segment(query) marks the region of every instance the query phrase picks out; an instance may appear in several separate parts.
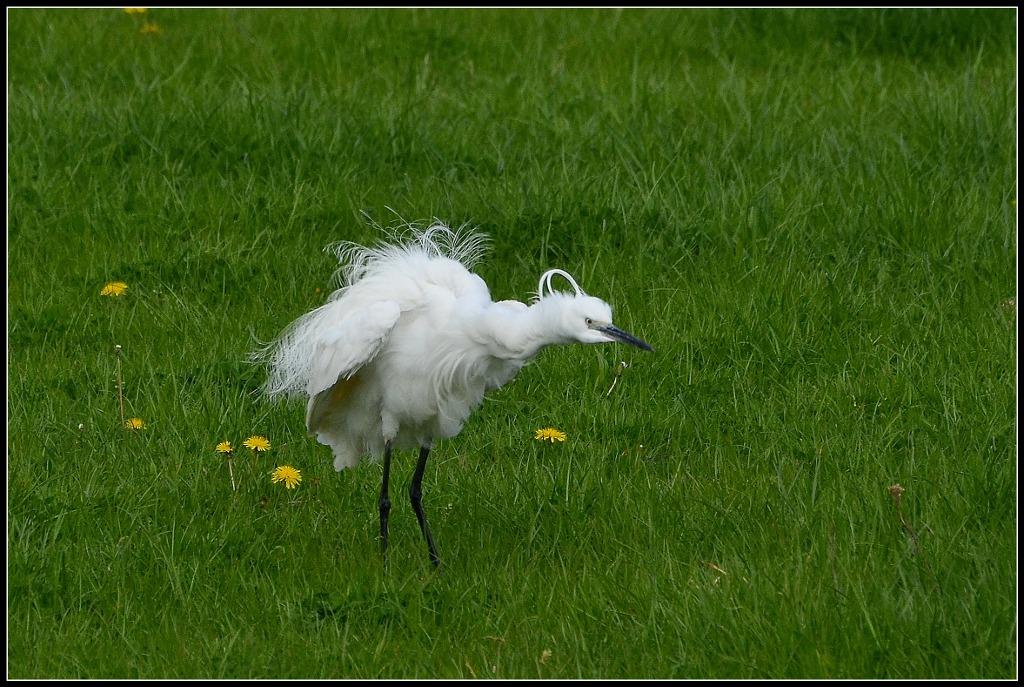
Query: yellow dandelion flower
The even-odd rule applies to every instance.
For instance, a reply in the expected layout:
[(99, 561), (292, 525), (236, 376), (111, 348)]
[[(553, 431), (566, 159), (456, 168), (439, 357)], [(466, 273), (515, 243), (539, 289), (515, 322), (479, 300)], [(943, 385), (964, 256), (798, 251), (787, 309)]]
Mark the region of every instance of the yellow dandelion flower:
[(160, 27), (156, 24), (152, 22), (147, 22), (139, 29), (140, 33), (145, 34), (157, 34), (161, 32)]
[(534, 438), (539, 441), (548, 441), (553, 444), (557, 441), (562, 442), (566, 441), (567, 435), (563, 432), (554, 428), (549, 427), (536, 430)]
[(127, 284), (119, 281), (115, 281), (104, 286), (100, 293), (101, 296), (116, 297), (123, 295), (127, 290)]
[(135, 417), (129, 419), (125, 421), (125, 428), (132, 430), (140, 430), (145, 428), (145, 422), (140, 418)]
[(286, 489), (293, 489), (302, 481), (301, 472), (293, 467), (287, 465), (283, 465), (276, 468), (271, 474), (273, 483), (284, 482)]
[(243, 443), (244, 446), (257, 453), (269, 451), (271, 447), (270, 441), (264, 437), (259, 435), (253, 435), (246, 439)]
[(231, 454), (234, 450), (230, 441), (223, 441), (218, 443), (216, 447), (216, 452), (221, 453)]
[(127, 8), (124, 8), (124, 12), (127, 14), (135, 15), (139, 14), (143, 14), (147, 12), (147, 8), (137, 7), (131, 7)]

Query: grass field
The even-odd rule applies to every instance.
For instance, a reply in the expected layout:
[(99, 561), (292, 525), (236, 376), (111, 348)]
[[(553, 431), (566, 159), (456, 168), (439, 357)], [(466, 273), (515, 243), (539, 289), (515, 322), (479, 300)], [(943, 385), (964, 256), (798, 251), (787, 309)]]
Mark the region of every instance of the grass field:
[[(1017, 673), (1016, 306), (1016, 10), (188, 10), (8, 10), (8, 678), (1015, 678)], [(493, 247), (479, 270), (497, 299), (528, 299), (544, 269), (562, 266), (615, 308), (616, 323), (652, 343), (656, 354), (615, 346), (550, 348), (483, 406), (457, 438), (437, 445), (426, 473), (424, 502), (444, 565), (435, 573), (406, 499), (396, 498), (387, 568), (378, 554), (379, 462), (335, 474), (329, 450), (305, 435), (302, 403), (267, 404), (256, 394), (266, 375), (246, 355), (327, 296), (337, 264), (321, 248), (337, 240), (375, 241), (379, 225), (436, 218), (487, 232)], [(416, 456), (400, 453), (392, 472), (393, 493), (402, 495)], [(299, 468), (303, 482), (291, 491), (269, 480), (275, 464)], [(565, 443), (540, 444), (533, 433), (549, 425), (567, 433)], [(241, 445), (252, 434), (268, 438), (272, 449), (258, 456)], [(233, 442), (234, 491), (219, 441)], [(123, 296), (99, 295), (113, 281), (128, 285)]]

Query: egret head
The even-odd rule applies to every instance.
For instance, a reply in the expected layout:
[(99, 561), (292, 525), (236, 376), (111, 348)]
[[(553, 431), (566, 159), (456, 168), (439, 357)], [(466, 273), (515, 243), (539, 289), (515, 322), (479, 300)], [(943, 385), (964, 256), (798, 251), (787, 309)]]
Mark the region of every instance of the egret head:
[[(585, 294), (571, 275), (559, 269), (552, 269), (542, 275), (538, 290), (538, 302), (551, 309), (553, 319), (552, 326), (566, 342), (575, 341), (588, 344), (615, 342), (625, 343), (649, 351), (653, 351), (652, 347), (641, 339), (617, 327), (612, 324), (612, 312), (610, 306), (600, 299)], [(558, 292), (552, 288), (552, 278), (557, 275), (564, 277), (572, 286), (576, 293)]]

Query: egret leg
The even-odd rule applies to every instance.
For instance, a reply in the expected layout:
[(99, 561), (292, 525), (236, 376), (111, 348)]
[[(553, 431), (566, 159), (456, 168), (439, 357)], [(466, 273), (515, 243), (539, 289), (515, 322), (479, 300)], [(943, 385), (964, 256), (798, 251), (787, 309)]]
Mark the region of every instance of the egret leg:
[(432, 536), (422, 506), (421, 500), (422, 494), (421, 483), (430, 449), (429, 447), (422, 447), (414, 474), (409, 489), (409, 496), (423, 534), (427, 542), (431, 561), (435, 567), (439, 566), (440, 562)]
[(379, 501), (380, 522), (381, 536), (381, 549), (382, 557), (386, 557), (388, 542), (388, 527), (389, 515), (391, 508), (391, 503), (388, 492), (389, 476), (390, 471), (392, 443), (389, 439), (385, 444), (382, 486)]

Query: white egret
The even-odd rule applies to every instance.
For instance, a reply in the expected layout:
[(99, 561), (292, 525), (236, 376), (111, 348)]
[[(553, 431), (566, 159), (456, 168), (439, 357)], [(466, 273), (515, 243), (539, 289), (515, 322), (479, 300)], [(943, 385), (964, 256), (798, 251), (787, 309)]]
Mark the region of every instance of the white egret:
[[(493, 302), (486, 283), (470, 270), (484, 252), (485, 236), (436, 223), (425, 229), (409, 226), (406, 235), (395, 234), (393, 242), (370, 247), (344, 242), (332, 246), (342, 264), (343, 286), (332, 294), (327, 303), (299, 318), (256, 357), (268, 365), (267, 395), (308, 395), (306, 423), (309, 434), (333, 449), (336, 471), (355, 466), (364, 454), (376, 459), (383, 452), (383, 479), (379, 503), (382, 554), (387, 555), (390, 502), (388, 488), (392, 450), (419, 449), (420, 454), (408, 492), (434, 566), (441, 563), (421, 504), (421, 483), (432, 442), (457, 436), (472, 411), (480, 406), (486, 393), (504, 386), (539, 351), (552, 344), (621, 342), (652, 352), (648, 343), (612, 325), (611, 307), (600, 299), (586, 295), (570, 274), (556, 268), (542, 274), (535, 301), (530, 306), (514, 300)], [(557, 275), (568, 281), (574, 293), (555, 291), (552, 282)]]

